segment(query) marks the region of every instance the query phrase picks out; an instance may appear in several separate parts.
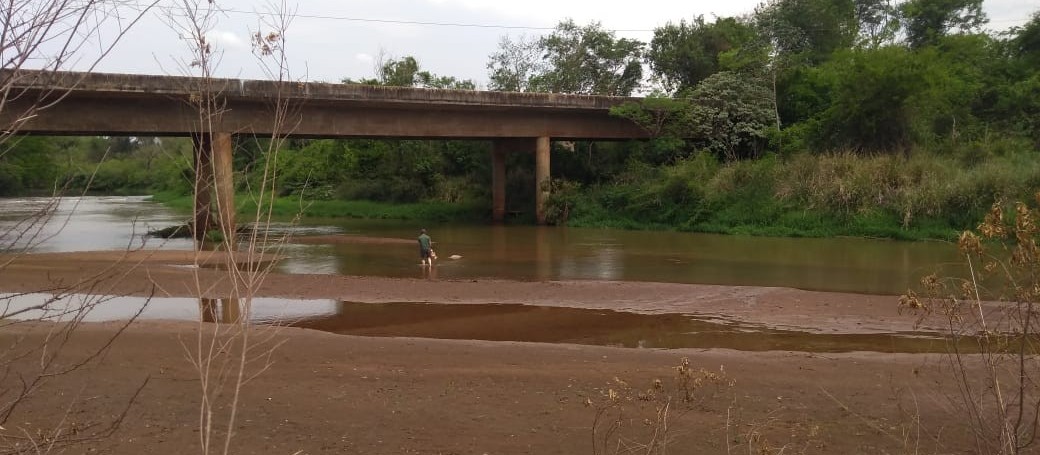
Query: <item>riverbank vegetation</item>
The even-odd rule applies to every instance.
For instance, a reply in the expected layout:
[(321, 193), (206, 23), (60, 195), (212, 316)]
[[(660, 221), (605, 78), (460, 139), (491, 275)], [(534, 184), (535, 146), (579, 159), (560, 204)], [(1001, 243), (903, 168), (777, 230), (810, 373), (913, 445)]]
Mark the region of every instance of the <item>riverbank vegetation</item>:
[[(773, 0), (742, 17), (684, 18), (658, 28), (649, 44), (621, 37), (597, 24), (580, 25), (566, 19), (544, 37), (505, 37), (488, 61), (490, 90), (649, 96), (614, 110), (644, 127), (654, 139), (634, 142), (553, 142), (549, 222), (564, 225), (796, 236), (854, 235), (899, 238), (950, 238), (955, 232), (976, 226), (994, 201), (1027, 199), (1040, 185), (1040, 12), (1023, 25), (998, 32), (988, 28), (979, 0), (911, 0), (898, 4), (873, 0)], [(455, 220), (477, 220), (490, 218), (490, 142), (482, 141), (412, 140), (292, 140), (277, 156), (273, 174), (280, 198), (274, 210), (306, 215)], [(0, 194), (19, 194), (65, 185), (109, 193), (159, 193), (165, 202), (184, 205), (191, 188), (190, 140), (174, 138), (26, 138), (0, 159)], [(416, 57), (382, 57), (374, 77), (343, 82), (472, 90), (478, 83), (426, 72)], [(534, 157), (516, 152), (507, 158), (507, 211), (520, 222), (534, 221)], [(240, 199), (247, 211), (251, 189), (260, 185), (268, 146), (263, 139), (239, 138), (234, 152)]]

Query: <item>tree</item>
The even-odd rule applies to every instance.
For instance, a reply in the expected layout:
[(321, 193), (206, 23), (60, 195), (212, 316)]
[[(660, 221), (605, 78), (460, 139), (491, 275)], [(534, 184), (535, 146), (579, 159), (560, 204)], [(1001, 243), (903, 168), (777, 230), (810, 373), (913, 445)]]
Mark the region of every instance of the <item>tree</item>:
[(476, 84), (470, 80), (460, 80), (451, 76), (439, 76), (426, 70), (422, 70), (419, 62), (414, 56), (406, 56), (400, 59), (389, 58), (377, 66), (377, 79), (361, 79), (356, 81), (345, 77), (342, 82), (349, 84), (380, 85), (387, 86), (471, 90), (476, 89)]
[(1011, 40), (1012, 51), (1016, 57), (1022, 60), (1035, 71), (1040, 67), (1040, 11), (1036, 11), (1033, 15), (1030, 21), (1021, 27), (1014, 29), (1015, 36)]
[(428, 71), (419, 71), (416, 75), (416, 85), (423, 88), (451, 89), (458, 90), (476, 90), (476, 84), (471, 80), (460, 80), (452, 76), (439, 76)]
[(980, 86), (968, 72), (967, 65), (947, 58), (934, 48), (916, 52), (901, 46), (887, 46), (874, 50), (865, 49), (851, 50), (841, 54), (820, 70), (831, 74), (827, 79), (833, 84), (830, 90), (832, 103), (820, 116), (820, 129), (816, 135), (826, 145), (866, 151), (907, 150), (910, 146), (934, 143), (939, 137), (955, 137), (959, 128), (972, 121), (970, 108)]
[(384, 63), (379, 74), (381, 85), (391, 86), (410, 87), (415, 85), (418, 81), (417, 74), (419, 71), (419, 64), (415, 58), (411, 56), (406, 56), (398, 60), (391, 59)]
[(611, 114), (630, 120), (639, 126), (654, 138), (683, 138), (688, 134), (692, 124), (692, 112), (694, 108), (690, 100), (684, 97), (675, 98), (653, 94), (635, 102), (627, 102), (611, 108)]
[(982, 9), (982, 0), (909, 0), (898, 7), (903, 18), (907, 42), (914, 49), (937, 44), (941, 38), (956, 30), (965, 33), (976, 32), (989, 21)]
[(1014, 35), (1009, 42), (1014, 59), (1012, 63), (1014, 80), (997, 88), (1002, 92), (996, 109), (1007, 117), (1006, 123), (1013, 129), (1030, 137), (1035, 145), (1040, 148), (1040, 11), (1034, 13), (1031, 20), (1021, 27), (1014, 30)]
[[(670, 23), (655, 30), (646, 58), (654, 74), (663, 84), (666, 89), (673, 92), (691, 89), (702, 80), (715, 73), (726, 68), (726, 54), (745, 50), (741, 48), (756, 39), (756, 33), (752, 25), (738, 18), (720, 18), (712, 23), (705, 23), (703, 16), (699, 16), (688, 22), (682, 20), (677, 24)], [(731, 56), (729, 62), (734, 60)]]
[(754, 20), (760, 31), (773, 50), (775, 56), (788, 62), (814, 65), (824, 62), (837, 50), (851, 47), (858, 32), (856, 7), (852, 0), (774, 0), (757, 8), (754, 14)]
[(506, 36), (501, 38), (499, 45), (499, 51), (491, 55), (487, 64), (489, 72), (489, 88), (496, 91), (525, 92), (529, 90), (531, 78), (544, 71), (544, 65), (540, 59), (540, 52), (537, 40), (529, 40), (522, 36), (516, 42)]
[(772, 109), (772, 97), (770, 91), (764, 82), (755, 78), (749, 78), (731, 71), (723, 71), (715, 74), (702, 81), (691, 94), (693, 133), (708, 149), (729, 160), (758, 156), (763, 146), (769, 129), (774, 120)]
[(614, 33), (604, 30), (599, 23), (592, 23), (581, 28), (569, 19), (558, 24), (553, 33), (539, 40), (538, 47), (542, 52), (546, 67), (544, 71), (529, 79), (529, 87), (535, 90), (549, 92), (625, 96), (630, 95), (639, 85), (642, 78), (641, 58), (644, 44), (636, 39), (615, 38)]
[(592, 23), (583, 27), (576, 25), (571, 19), (559, 23), (552, 33), (535, 41), (530, 41), (522, 37), (516, 41), (504, 36), (499, 45), (499, 51), (489, 56), (488, 68), (491, 89), (503, 91), (529, 91), (626, 96), (631, 94), (639, 85), (643, 77), (641, 60), (644, 44), (637, 40), (615, 37), (614, 33), (603, 29), (599, 23)]
[(855, 0), (855, 13), (858, 24), (858, 45), (870, 48), (876, 48), (893, 40), (899, 27), (898, 12), (889, 0)]

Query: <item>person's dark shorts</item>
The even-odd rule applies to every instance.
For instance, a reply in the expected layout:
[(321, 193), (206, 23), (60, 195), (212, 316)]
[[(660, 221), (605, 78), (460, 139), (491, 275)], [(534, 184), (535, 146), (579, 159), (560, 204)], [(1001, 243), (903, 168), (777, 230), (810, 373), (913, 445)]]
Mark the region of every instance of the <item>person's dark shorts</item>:
[(420, 248), (420, 258), (422, 259), (426, 259), (430, 258), (431, 249), (426, 249)]

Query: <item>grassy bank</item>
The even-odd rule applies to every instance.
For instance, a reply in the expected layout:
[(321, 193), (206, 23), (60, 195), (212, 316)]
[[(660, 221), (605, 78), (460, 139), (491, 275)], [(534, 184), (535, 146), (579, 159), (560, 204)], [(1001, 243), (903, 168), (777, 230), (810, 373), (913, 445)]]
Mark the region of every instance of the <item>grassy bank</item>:
[[(810, 237), (856, 236), (910, 240), (955, 238), (960, 231), (975, 228), (995, 201), (1032, 200), (1040, 185), (1040, 155), (1029, 148), (1020, 147), (1006, 151), (993, 147), (984, 154), (975, 148), (941, 154), (919, 152), (907, 155), (862, 156), (851, 153), (803, 154), (787, 157), (769, 156), (753, 160), (722, 162), (703, 152), (669, 165), (653, 166), (635, 161), (608, 182), (586, 185), (561, 179), (555, 180), (547, 208), (550, 223), (569, 226), (651, 230), (665, 230), (765, 236)], [(276, 199), (272, 214), (283, 219), (295, 216), (477, 222), (488, 220), (488, 202), (451, 203), (441, 202), (402, 203), (334, 200), (303, 201), (297, 196)], [(189, 196), (161, 192), (154, 199), (188, 213), (192, 202)], [(247, 195), (237, 196), (238, 212), (246, 217), (257, 212), (255, 201)]]
[[(366, 201), (321, 200), (305, 201), (295, 197), (284, 197), (275, 199), (271, 212), (274, 217), (285, 219), (292, 218), (296, 216), (322, 218), (339, 217), (373, 219), (391, 219), (444, 222), (449, 221), (481, 221), (486, 219), (490, 213), (487, 204), (430, 202), (400, 204)], [(174, 209), (188, 214), (192, 209), (193, 203), (191, 196), (167, 192), (161, 192), (154, 195), (152, 199)], [(257, 214), (257, 201), (246, 194), (238, 194), (236, 198), (236, 210), (239, 215), (250, 216)]]
[(952, 239), (962, 230), (976, 227), (995, 200), (1032, 200), (1040, 185), (1040, 157), (1033, 151), (980, 156), (975, 149), (957, 154), (938, 155), (920, 152), (907, 156), (897, 155), (859, 156), (849, 153), (817, 155), (803, 154), (783, 159), (773, 156), (755, 160), (721, 163), (704, 153), (668, 166), (654, 167), (635, 164), (611, 183), (584, 186), (566, 181), (555, 181), (549, 211), (553, 222), (570, 226), (657, 229), (734, 234), (823, 237), (840, 236), (878, 237), (900, 239)]

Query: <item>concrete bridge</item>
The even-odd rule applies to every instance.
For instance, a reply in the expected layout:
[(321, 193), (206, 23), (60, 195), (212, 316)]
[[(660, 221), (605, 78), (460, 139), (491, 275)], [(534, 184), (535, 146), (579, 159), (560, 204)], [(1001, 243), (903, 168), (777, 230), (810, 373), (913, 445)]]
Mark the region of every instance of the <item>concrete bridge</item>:
[[(545, 223), (544, 205), (550, 173), (550, 140), (616, 140), (646, 138), (648, 134), (631, 122), (609, 115), (609, 108), (635, 98), (533, 93), (491, 92), (316, 83), (69, 72), (20, 72), (0, 72), (0, 86), (14, 86), (0, 114), (0, 124), (19, 133), (57, 135), (97, 135), (190, 136), (194, 138), (196, 171), (203, 186), (196, 194), (197, 207), (210, 207), (210, 187), (220, 208), (218, 215), (222, 227), (234, 226), (231, 159), (234, 135), (283, 136), (322, 138), (368, 137), (373, 138), (427, 138), (492, 140), (493, 220), (502, 221), (505, 211), (505, 157), (507, 153), (534, 153), (536, 162), (536, 199), (538, 223)], [(197, 225), (208, 226), (210, 213), (196, 213)]]

